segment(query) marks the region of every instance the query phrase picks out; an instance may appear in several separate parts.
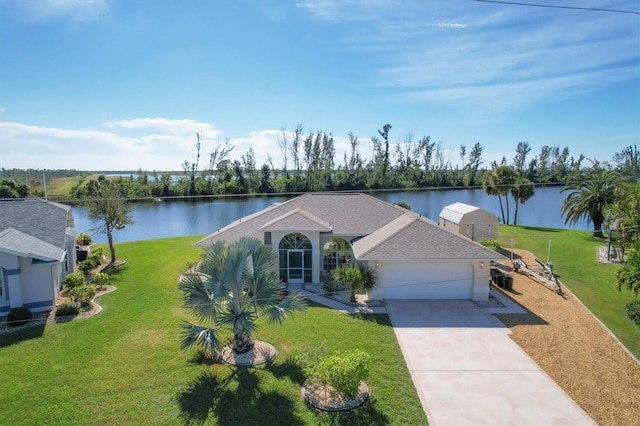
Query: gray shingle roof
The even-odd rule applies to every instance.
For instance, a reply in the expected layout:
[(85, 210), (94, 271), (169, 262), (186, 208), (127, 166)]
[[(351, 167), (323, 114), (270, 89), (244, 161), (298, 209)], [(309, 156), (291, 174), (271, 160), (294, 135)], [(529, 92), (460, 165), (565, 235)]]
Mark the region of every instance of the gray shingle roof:
[(413, 214), (408, 213), (369, 235), (357, 241), (353, 245), (354, 256), (360, 260), (435, 260), (496, 260), (504, 257), (495, 252), (462, 236), (443, 228), (426, 218)]
[(354, 255), (359, 259), (452, 259), (491, 260), (503, 258), (502, 256), (466, 238), (439, 227), (436, 223), (418, 214), (390, 204), (368, 195), (359, 193), (308, 193), (282, 203), (275, 205), (249, 216), (244, 217), (217, 231), (196, 243), (198, 246), (207, 247), (217, 241), (224, 240), (233, 242), (243, 236), (252, 236), (262, 241), (264, 231), (283, 230), (317, 230), (337, 236), (344, 235), (356, 235), (364, 237), (353, 244)]
[(0, 250), (4, 252), (8, 252), (15, 255), (23, 257), (28, 257), (44, 261), (62, 261), (64, 254), (64, 250), (50, 244), (41, 240), (11, 228), (0, 231)]
[(71, 229), (73, 225), (73, 219), (70, 206), (34, 198), (27, 199), (8, 199), (0, 200), (0, 231), (13, 229), (64, 251), (67, 240), (76, 233)]

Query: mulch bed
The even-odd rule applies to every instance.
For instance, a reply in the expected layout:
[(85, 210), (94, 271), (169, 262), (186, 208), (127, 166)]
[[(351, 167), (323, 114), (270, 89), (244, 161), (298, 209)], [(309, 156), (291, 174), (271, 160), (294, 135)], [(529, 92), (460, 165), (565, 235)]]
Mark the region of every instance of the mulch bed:
[(356, 395), (350, 396), (338, 391), (332, 387), (315, 384), (311, 380), (306, 380), (301, 387), (301, 393), (306, 402), (318, 409), (325, 411), (347, 411), (358, 407), (366, 402), (369, 396), (369, 388), (365, 382), (361, 381)]
[(499, 289), (527, 309), (528, 314), (499, 314), (495, 316), (512, 331), (511, 338), (578, 404), (600, 425), (640, 425), (640, 365), (618, 343), (601, 323), (563, 286), (564, 294), (560, 295), (549, 287), (522, 274), (512, 273), (514, 280), (512, 292)]
[(277, 354), (275, 347), (267, 342), (256, 340), (254, 340), (254, 346), (249, 350), (240, 354), (235, 353), (230, 346), (225, 346), (221, 352), (221, 359), (227, 363), (238, 366), (253, 366), (262, 364), (271, 361)]

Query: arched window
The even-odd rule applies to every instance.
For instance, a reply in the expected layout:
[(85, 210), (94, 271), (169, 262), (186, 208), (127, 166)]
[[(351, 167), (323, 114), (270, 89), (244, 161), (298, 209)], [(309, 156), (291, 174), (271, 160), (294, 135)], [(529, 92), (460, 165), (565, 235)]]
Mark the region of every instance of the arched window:
[(290, 233), (283, 238), (279, 244), (279, 259), (280, 279), (284, 282), (312, 282), (312, 245), (309, 239), (304, 235), (300, 233)]
[(351, 262), (352, 253), (350, 244), (345, 240), (341, 238), (334, 238), (323, 246), (323, 263), (325, 272), (329, 272), (342, 264)]

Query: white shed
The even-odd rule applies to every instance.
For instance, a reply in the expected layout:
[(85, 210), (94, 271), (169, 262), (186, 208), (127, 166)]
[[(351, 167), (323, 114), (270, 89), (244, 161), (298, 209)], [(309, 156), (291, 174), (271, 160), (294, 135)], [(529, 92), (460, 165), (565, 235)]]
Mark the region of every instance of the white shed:
[(497, 216), (489, 212), (478, 207), (459, 202), (444, 207), (440, 213), (439, 222), (440, 226), (476, 241), (482, 238), (498, 239), (498, 226), (499, 222)]

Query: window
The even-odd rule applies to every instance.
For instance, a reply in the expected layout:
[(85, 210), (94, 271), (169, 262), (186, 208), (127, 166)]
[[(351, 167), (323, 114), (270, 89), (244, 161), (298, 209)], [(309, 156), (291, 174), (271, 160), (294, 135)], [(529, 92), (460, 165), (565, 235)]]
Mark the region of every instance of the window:
[(312, 245), (309, 239), (304, 235), (300, 233), (292, 233), (285, 236), (279, 243), (279, 261), (280, 279), (284, 282), (288, 282), (292, 279), (301, 279), (305, 282), (312, 282)]
[(5, 272), (4, 268), (0, 268), (0, 300), (4, 300), (5, 298), (6, 293), (5, 284), (6, 280), (5, 279)]
[(351, 248), (348, 242), (341, 238), (333, 238), (332, 240), (324, 245), (323, 252), (323, 257), (324, 271), (329, 272), (342, 264), (351, 262)]

